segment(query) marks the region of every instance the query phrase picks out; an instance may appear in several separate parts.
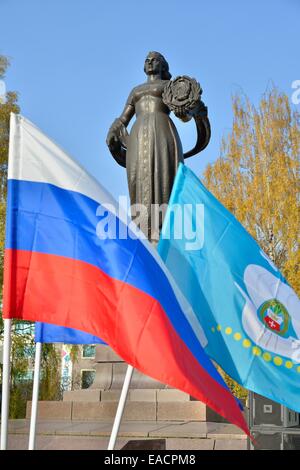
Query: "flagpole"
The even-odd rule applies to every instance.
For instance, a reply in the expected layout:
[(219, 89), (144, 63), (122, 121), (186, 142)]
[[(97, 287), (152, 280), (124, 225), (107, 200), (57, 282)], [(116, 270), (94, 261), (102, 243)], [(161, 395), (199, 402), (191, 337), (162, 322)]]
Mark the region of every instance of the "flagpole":
[(1, 450), (7, 450), (8, 430), (9, 406), (10, 386), (10, 363), (11, 341), (11, 333), (12, 319), (4, 319), (4, 330), (3, 353), (3, 360), (2, 383), (2, 392), (1, 415), (1, 442), (0, 446)]
[(119, 430), (119, 429), (124, 411), (125, 405), (132, 376), (134, 369), (131, 365), (128, 365), (120, 397), (116, 413), (112, 430), (108, 446), (108, 450), (114, 450), (115, 445)]
[(29, 441), (29, 445), (28, 450), (35, 450), (36, 430), (37, 415), (38, 405), (39, 392), (40, 372), (41, 361), (42, 343), (40, 342), (36, 342), (35, 359), (34, 372), (33, 391), (32, 396), (31, 413), (30, 424)]

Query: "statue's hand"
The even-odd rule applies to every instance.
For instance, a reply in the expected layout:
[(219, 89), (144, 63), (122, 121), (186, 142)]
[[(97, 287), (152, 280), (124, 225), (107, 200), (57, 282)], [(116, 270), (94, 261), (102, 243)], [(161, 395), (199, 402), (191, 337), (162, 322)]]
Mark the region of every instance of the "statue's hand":
[(181, 119), (186, 116), (186, 111), (183, 106), (176, 106), (174, 110), (174, 114), (180, 119)]
[(106, 142), (109, 148), (115, 148), (118, 142), (119, 142), (120, 124), (118, 120), (116, 119), (110, 128), (106, 139)]
[(126, 148), (126, 142), (128, 135), (126, 128), (123, 123), (118, 117), (113, 123), (109, 130), (107, 137), (106, 142), (110, 150), (115, 149), (117, 149), (121, 147), (121, 145)]
[(106, 142), (110, 151), (112, 155), (115, 159), (121, 166), (126, 167), (126, 138), (128, 134), (126, 128), (122, 122), (118, 117), (114, 122), (110, 128), (106, 140)]
[(187, 112), (186, 108), (183, 106), (176, 106), (174, 110), (173, 111), (176, 117), (183, 121), (184, 122), (188, 122), (191, 118), (192, 116), (188, 113)]
[(117, 149), (120, 145), (120, 142), (116, 131), (111, 128), (108, 133), (106, 141), (107, 145), (111, 151), (113, 151)]

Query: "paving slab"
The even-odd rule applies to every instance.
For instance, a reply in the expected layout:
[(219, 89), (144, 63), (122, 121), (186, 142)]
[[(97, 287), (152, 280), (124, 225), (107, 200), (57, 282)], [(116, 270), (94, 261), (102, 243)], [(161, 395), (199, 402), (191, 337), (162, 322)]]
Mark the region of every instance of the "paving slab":
[[(214, 449), (219, 450), (234, 449), (241, 450), (247, 448), (247, 436), (234, 425), (221, 423), (209, 423), (194, 421), (187, 422), (125, 421), (121, 423), (118, 442), (122, 442), (119, 448), (125, 445), (132, 438), (138, 439), (157, 438), (166, 439), (166, 449), (171, 450), (210, 450)], [(105, 449), (112, 429), (112, 421), (78, 420), (74, 421), (58, 420), (39, 420), (37, 424), (38, 449)], [(9, 437), (12, 448), (26, 449), (28, 445), (29, 420), (9, 420)]]
[[(59, 421), (51, 421), (37, 420), (37, 434), (55, 434), (57, 430), (67, 429), (71, 422), (65, 420)], [(30, 425), (30, 420), (24, 420), (25, 422), (23, 426), (19, 426), (11, 421), (9, 425), (9, 433), (16, 434), (28, 434)], [(16, 421), (18, 420), (13, 420)]]
[(222, 440), (216, 439), (215, 441), (215, 445), (214, 450), (247, 450), (247, 440), (243, 440), (235, 439), (234, 440), (230, 439), (220, 439)]
[(70, 426), (70, 423), (66, 421), (62, 421), (60, 422), (56, 421), (52, 422), (50, 421), (44, 422), (46, 421), (39, 420), (37, 423), (37, 434), (44, 435), (52, 435), (56, 434), (57, 431), (62, 431), (66, 429)]
[(167, 426), (158, 430), (150, 432), (150, 436), (161, 437), (195, 438), (223, 439), (247, 439), (247, 436), (239, 428), (235, 426), (230, 424), (218, 423), (212, 423), (191, 421), (186, 423), (174, 424), (171, 423)]
[(153, 432), (158, 432), (163, 429), (172, 423), (168, 423), (148, 422), (140, 423), (136, 422), (132, 423), (126, 422), (128, 423), (122, 423), (120, 427), (119, 436), (138, 437), (151, 437)]
[(231, 424), (219, 423), (210, 423), (211, 427), (207, 434), (207, 437), (213, 439), (218, 439), (218, 440), (222, 439), (247, 440), (247, 437), (245, 433), (237, 427)]
[[(76, 421), (65, 427), (54, 431), (54, 434), (59, 435), (82, 435), (97, 436), (101, 437), (110, 436), (112, 428), (113, 423), (82, 422), (78, 423)], [(120, 437), (148, 437), (151, 431), (158, 430), (165, 426), (165, 423), (149, 422), (126, 422), (121, 424), (119, 434)], [(37, 428), (38, 433), (40, 428)]]
[[(37, 436), (36, 443), (36, 449), (39, 450), (107, 450), (108, 438), (98, 437), (88, 437), (84, 436), (80, 437), (72, 436)], [(28, 449), (28, 437), (24, 435), (9, 435), (8, 440), (8, 450), (24, 450)], [(129, 440), (127, 439), (118, 439), (115, 448), (118, 450), (123, 448)]]
[(112, 423), (91, 422), (87, 421), (78, 423), (76, 421), (71, 423), (65, 428), (57, 429), (55, 432), (56, 435), (69, 435), (78, 436), (82, 435), (89, 436), (107, 436), (110, 432), (112, 427)]
[(183, 437), (190, 438), (206, 438), (208, 431), (210, 428), (211, 423), (197, 422), (190, 422), (188, 423), (183, 423), (179, 424), (173, 423), (152, 432), (150, 432), (150, 436), (155, 437), (164, 437), (185, 438)]
[[(43, 435), (41, 436), (37, 436), (36, 445), (36, 450), (106, 450), (108, 443), (108, 437), (66, 436), (57, 436)], [(233, 440), (195, 439), (184, 439), (170, 438), (166, 440), (166, 450), (246, 450), (247, 446), (246, 441), (238, 440)], [(24, 435), (9, 435), (8, 442), (8, 450), (26, 450), (28, 447), (28, 437)], [(115, 449), (122, 449), (130, 439), (120, 437), (117, 440)]]
[(187, 439), (170, 438), (166, 439), (166, 450), (212, 450), (214, 449), (215, 441), (212, 439)]

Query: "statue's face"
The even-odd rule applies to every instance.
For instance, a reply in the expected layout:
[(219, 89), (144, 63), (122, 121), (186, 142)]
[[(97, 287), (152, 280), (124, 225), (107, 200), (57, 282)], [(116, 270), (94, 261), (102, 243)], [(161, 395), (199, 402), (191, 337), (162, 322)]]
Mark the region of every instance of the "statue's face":
[(147, 75), (154, 75), (161, 74), (162, 72), (162, 64), (160, 60), (157, 56), (153, 55), (148, 55), (145, 61), (145, 63), (144, 70)]

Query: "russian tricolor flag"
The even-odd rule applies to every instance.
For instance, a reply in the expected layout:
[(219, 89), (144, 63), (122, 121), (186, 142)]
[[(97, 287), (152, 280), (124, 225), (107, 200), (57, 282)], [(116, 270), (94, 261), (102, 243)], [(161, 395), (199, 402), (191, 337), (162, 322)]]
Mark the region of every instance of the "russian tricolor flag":
[[(154, 249), (141, 235), (135, 235), (126, 217), (117, 217), (118, 209), (113, 199), (96, 180), (45, 135), (26, 119), (12, 114), (11, 118), (5, 261), (4, 290), (4, 317), (44, 322), (81, 330), (101, 338), (115, 350), (125, 361), (149, 376), (181, 390), (206, 403), (213, 409), (248, 433), (248, 429), (237, 403), (203, 349), (206, 339), (193, 311), (177, 287), (172, 277)], [(99, 221), (107, 211), (108, 204), (116, 209), (108, 215), (116, 223), (108, 225), (106, 237), (99, 237), (96, 232)], [(117, 233), (122, 232), (122, 237), (111, 236), (111, 226), (117, 227)]]
[(101, 339), (95, 336), (85, 332), (71, 328), (51, 324), (47, 323), (37, 322), (35, 324), (35, 342), (46, 343), (53, 343), (76, 344), (80, 345), (87, 344), (105, 344)]

